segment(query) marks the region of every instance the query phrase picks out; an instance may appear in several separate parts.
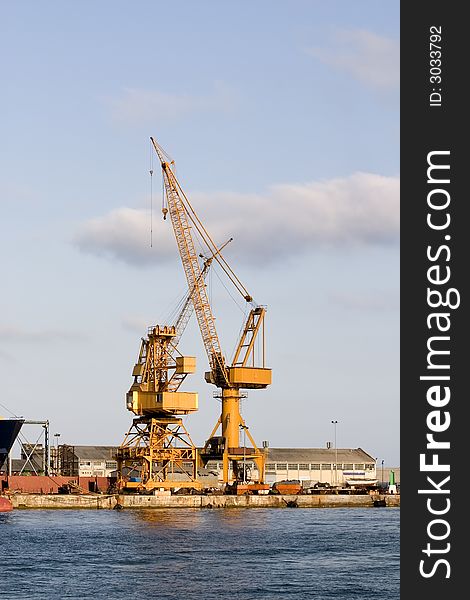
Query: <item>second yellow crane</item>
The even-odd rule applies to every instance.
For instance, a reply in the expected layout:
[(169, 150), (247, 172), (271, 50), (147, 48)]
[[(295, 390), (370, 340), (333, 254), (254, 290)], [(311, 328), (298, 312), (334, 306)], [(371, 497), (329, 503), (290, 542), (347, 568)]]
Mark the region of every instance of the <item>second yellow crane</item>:
[[(256, 304), (251, 296), (224, 258), (196, 213), (178, 181), (173, 169), (174, 163), (154, 139), (150, 138), (161, 164), (165, 193), (166, 204), (163, 208), (164, 217), (169, 214), (189, 289), (192, 290), (191, 298), (211, 370), (205, 374), (205, 380), (219, 388), (222, 407), (221, 413), (200, 455), (204, 465), (210, 460), (221, 460), (223, 464), (223, 483), (245, 482), (247, 478), (246, 460), (253, 461), (256, 466), (256, 474), (251, 478), (254, 482), (263, 483), (265, 475), (265, 453), (256, 444), (240, 412), (241, 389), (263, 389), (272, 383), (272, 371), (265, 366), (265, 338), (264, 323), (266, 308)], [(239, 339), (232, 362), (228, 365), (222, 350), (215, 324), (215, 318), (208, 298), (198, 254), (195, 248), (192, 230), (196, 232), (203, 243), (251, 308)], [(252, 446), (241, 445), (240, 438), (249, 439)], [(215, 435), (220, 427), (221, 435)]]

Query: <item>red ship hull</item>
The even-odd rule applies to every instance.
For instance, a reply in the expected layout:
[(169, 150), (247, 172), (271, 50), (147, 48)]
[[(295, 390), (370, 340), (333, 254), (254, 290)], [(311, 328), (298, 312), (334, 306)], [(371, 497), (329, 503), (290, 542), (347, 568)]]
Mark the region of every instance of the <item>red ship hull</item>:
[(12, 510), (13, 510), (13, 506), (10, 500), (4, 496), (0, 496), (0, 513), (4, 512), (8, 512)]

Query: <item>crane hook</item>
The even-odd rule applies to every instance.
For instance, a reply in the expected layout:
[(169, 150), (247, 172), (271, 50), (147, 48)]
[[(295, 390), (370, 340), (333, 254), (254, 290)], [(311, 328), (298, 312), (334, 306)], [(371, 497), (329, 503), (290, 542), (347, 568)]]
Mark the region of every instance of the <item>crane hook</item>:
[(164, 207), (162, 208), (163, 218), (165, 221), (166, 219), (166, 217), (168, 212), (168, 208)]

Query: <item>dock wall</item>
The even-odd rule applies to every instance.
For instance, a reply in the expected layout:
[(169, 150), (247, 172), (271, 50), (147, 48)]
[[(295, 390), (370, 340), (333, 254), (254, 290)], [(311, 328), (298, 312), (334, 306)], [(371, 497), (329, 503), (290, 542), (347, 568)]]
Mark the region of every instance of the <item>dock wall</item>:
[(317, 495), (268, 495), (264, 496), (196, 495), (179, 496), (155, 495), (133, 495), (51, 494), (12, 494), (10, 498), (15, 509), (113, 509), (117, 508), (132, 509), (152, 508), (156, 509), (181, 508), (284, 508), (294, 505), (299, 508), (370, 507), (374, 507), (374, 500), (385, 500), (385, 506), (392, 507), (400, 507), (400, 495), (337, 495), (333, 494)]

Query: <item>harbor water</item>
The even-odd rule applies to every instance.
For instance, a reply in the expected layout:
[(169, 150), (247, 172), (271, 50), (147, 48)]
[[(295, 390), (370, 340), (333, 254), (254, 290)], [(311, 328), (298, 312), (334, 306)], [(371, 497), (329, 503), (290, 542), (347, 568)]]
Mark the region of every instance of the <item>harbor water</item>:
[(399, 600), (399, 508), (375, 508), (295, 509), (151, 509), (129, 510), (16, 510), (0, 514), (0, 543), (2, 559), (1, 597), (5, 600), (95, 599), (222, 600), (280, 600), (284, 599), (341, 600), (374, 598)]

